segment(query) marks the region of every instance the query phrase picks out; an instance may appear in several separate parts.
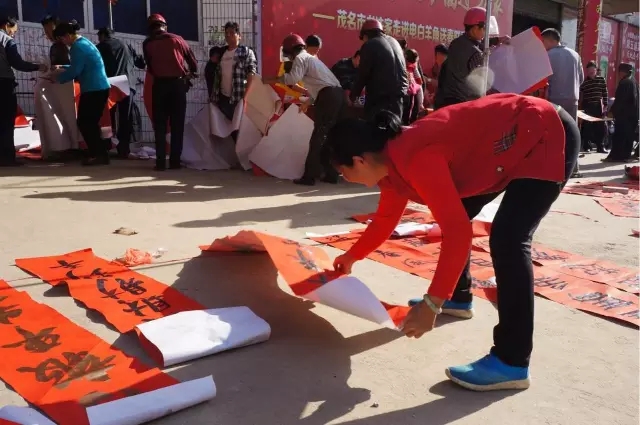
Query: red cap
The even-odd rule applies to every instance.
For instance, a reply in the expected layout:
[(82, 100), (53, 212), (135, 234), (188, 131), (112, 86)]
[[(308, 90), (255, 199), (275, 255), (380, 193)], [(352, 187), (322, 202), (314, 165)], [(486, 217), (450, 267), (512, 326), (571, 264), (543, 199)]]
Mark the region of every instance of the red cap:
[(304, 46), (305, 42), (300, 35), (292, 33), (283, 39), (282, 46), (283, 53), (291, 53), (295, 47)]
[(486, 9), (481, 7), (471, 7), (466, 13), (464, 17), (464, 26), (472, 26), (477, 25), (481, 23), (486, 23)]
[(166, 24), (166, 21), (164, 17), (162, 15), (158, 14), (152, 14), (148, 17), (147, 22), (149, 24), (159, 23), (167, 25)]
[(374, 30), (378, 30), (383, 31), (383, 26), (381, 22), (375, 19), (367, 19), (363, 24), (360, 30), (360, 38), (362, 41), (364, 34), (365, 31)]

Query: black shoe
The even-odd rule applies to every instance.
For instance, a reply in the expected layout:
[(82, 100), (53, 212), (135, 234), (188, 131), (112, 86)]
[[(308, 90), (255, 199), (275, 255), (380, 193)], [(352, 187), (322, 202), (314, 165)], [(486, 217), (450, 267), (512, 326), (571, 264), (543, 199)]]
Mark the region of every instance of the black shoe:
[(110, 160), (108, 156), (104, 156), (100, 157), (91, 157), (87, 158), (82, 161), (82, 165), (87, 166), (109, 165), (110, 164)]
[(293, 181), (294, 184), (301, 185), (310, 186), (314, 186), (316, 182), (315, 178), (305, 177), (303, 176), (302, 178), (294, 180)]

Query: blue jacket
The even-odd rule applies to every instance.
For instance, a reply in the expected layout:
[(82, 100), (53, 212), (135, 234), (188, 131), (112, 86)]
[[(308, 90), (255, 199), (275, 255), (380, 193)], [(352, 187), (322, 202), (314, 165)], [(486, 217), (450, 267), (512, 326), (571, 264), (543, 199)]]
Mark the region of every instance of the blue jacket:
[(64, 67), (67, 69), (57, 77), (60, 83), (65, 83), (77, 79), (79, 83), (81, 93), (88, 92), (105, 90), (110, 89), (110, 84), (107, 78), (103, 61), (99, 52), (95, 45), (90, 41), (83, 37), (79, 37), (73, 44), (70, 49), (70, 65)]

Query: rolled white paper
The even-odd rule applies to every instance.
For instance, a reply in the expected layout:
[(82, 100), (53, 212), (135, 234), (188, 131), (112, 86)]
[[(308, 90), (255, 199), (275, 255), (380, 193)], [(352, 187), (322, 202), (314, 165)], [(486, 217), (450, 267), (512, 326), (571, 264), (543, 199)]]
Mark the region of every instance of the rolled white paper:
[(21, 425), (57, 425), (35, 409), (29, 407), (15, 406), (5, 406), (0, 409), (0, 419), (11, 421)]
[(139, 425), (171, 414), (214, 398), (216, 394), (216, 387), (211, 375), (204, 378), (188, 381), (153, 391), (132, 396), (87, 408), (86, 411), (90, 425)]
[(155, 346), (162, 354), (164, 367), (228, 350), (263, 342), (269, 339), (271, 330), (268, 323), (253, 313), (247, 306), (234, 307), (182, 312), (138, 325), (137, 328), (149, 342)]

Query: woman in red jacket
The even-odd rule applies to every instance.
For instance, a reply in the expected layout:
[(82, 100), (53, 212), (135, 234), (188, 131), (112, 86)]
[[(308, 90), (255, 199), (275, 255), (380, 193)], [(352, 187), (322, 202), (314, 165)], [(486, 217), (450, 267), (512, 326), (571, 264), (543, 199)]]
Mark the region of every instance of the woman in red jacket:
[(444, 311), (459, 317), (472, 318), (469, 265), (472, 231), (470, 220), (487, 204), (504, 192), (503, 198), (492, 224), (490, 247), (498, 289), (499, 322), (494, 331), (494, 345), (488, 355), (471, 364), (448, 368), (446, 374), (453, 381), (466, 388), (479, 391), (528, 388), (530, 382), (528, 366), (532, 350), (534, 297), (531, 246), (533, 233), (556, 199), (576, 163), (580, 144), (580, 134), (575, 122), (565, 111), (543, 99), (511, 94), (497, 94), (438, 110), (407, 128), (402, 128), (399, 119), (387, 111), (382, 111), (373, 123), (352, 119), (338, 123), (330, 133), (326, 148), (334, 164), (346, 180), (370, 186), (378, 185), (381, 190), (379, 205), (373, 220), (356, 244), (347, 252), (335, 259), (334, 269), (349, 274), (353, 263), (364, 258), (388, 238), (398, 223), (409, 200), (427, 205), (442, 230), (443, 238), (439, 262), (427, 294), (414, 305), (403, 325), (403, 332), (409, 337), (418, 338), (433, 329), (436, 315)]

